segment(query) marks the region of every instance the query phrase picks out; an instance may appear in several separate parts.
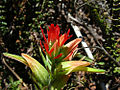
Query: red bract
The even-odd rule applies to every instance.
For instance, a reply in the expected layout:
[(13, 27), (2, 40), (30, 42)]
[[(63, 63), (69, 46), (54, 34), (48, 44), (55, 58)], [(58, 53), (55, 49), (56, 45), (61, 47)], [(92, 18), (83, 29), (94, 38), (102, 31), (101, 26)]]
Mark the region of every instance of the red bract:
[(49, 26), (49, 32), (47, 29), (48, 39), (48, 43), (50, 43), (50, 40), (53, 44), (58, 38), (59, 40), (60, 29), (58, 25), (54, 26), (54, 24), (51, 24), (51, 26)]
[[(65, 60), (69, 60), (73, 57), (71, 57), (75, 51), (77, 47), (77, 45), (81, 42), (81, 38), (78, 38), (72, 41), (65, 45), (64, 45), (67, 40), (73, 36), (68, 34), (70, 33), (70, 28), (67, 33), (65, 33), (62, 35), (60, 35), (60, 27), (58, 25), (54, 26), (54, 24), (52, 24), (48, 27), (49, 29), (48, 31), (47, 29), (48, 41), (46, 38), (42, 28), (40, 28), (44, 39), (45, 40), (44, 44), (43, 42), (45, 50), (44, 52), (43, 48), (40, 40), (40, 43), (41, 47), (44, 53), (45, 53), (45, 51), (46, 51), (49, 57), (52, 57), (54, 59), (59, 59), (63, 55), (65, 56), (61, 59)], [(62, 51), (60, 50), (65, 51), (61, 53), (60, 51)], [(65, 47), (67, 48), (64, 48)]]

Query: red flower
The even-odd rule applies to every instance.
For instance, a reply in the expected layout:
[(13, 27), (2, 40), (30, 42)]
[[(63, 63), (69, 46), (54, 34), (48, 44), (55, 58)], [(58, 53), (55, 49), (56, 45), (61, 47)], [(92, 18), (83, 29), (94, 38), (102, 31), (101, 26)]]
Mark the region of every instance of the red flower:
[[(47, 30), (48, 40), (46, 38), (44, 32), (42, 28), (40, 28), (44, 39), (46, 41), (44, 42), (43, 42), (45, 50), (44, 52), (44, 50), (42, 46), (42, 44), (40, 40), (40, 45), (44, 53), (45, 53), (45, 51), (46, 51), (49, 57), (55, 59), (60, 59), (58, 58), (62, 57), (61, 59), (65, 60), (69, 60), (73, 57), (71, 57), (77, 48), (78, 44), (81, 42), (81, 38), (78, 38), (70, 42), (65, 45), (64, 45), (67, 40), (73, 36), (71, 34), (69, 37), (70, 30), (69, 28), (68, 32), (62, 35), (60, 35), (60, 27), (58, 25), (54, 26), (54, 24), (52, 24), (49, 26), (49, 30)], [(61, 52), (62, 51), (64, 52)]]
[(51, 24), (51, 26), (49, 26), (49, 32), (47, 29), (48, 39), (48, 43), (50, 43), (50, 41), (53, 43), (57, 40), (59, 39), (60, 29), (58, 25), (54, 26), (54, 24)]

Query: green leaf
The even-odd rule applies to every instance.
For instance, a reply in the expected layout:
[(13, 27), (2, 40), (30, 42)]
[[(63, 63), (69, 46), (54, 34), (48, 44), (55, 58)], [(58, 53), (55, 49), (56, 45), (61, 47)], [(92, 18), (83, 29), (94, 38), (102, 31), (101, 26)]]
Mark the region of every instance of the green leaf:
[(99, 62), (96, 64), (100, 65), (104, 65), (106, 63), (102, 62)]
[(51, 90), (61, 90), (61, 89), (67, 82), (70, 76), (71, 75), (60, 75), (56, 76), (56, 77), (52, 83)]
[(43, 88), (41, 82), (38, 81), (34, 76), (34, 75), (29, 72), (28, 73), (34, 82), (34, 86), (37, 88), (34, 90), (38, 90), (42, 88)]
[(72, 70), (72, 72), (81, 71), (91, 72), (98, 73), (104, 73), (106, 71), (102, 69), (98, 69), (87, 67), (80, 66)]
[(48, 57), (47, 56), (46, 60), (42, 52), (40, 46), (39, 48), (40, 54), (44, 63), (45, 67), (49, 69), (51, 72), (51, 66), (49, 62)]
[(24, 58), (18, 55), (7, 53), (3, 53), (3, 55), (9, 58), (14, 59), (26, 65), (27, 67), (28, 65), (28, 64)]
[[(75, 56), (75, 57), (80, 58), (84, 57), (85, 56), (79, 53), (78, 52)], [(87, 57), (85, 57), (84, 60), (91, 62), (93, 62), (93, 60)]]
[(68, 75), (70, 73), (80, 71), (92, 72), (97, 73), (103, 73), (106, 71), (101, 69), (96, 69), (88, 67), (84, 67), (89, 65), (89, 63), (88, 62), (82, 61), (65, 61), (67, 62), (62, 62), (61, 65), (61, 72), (58, 73)]
[(118, 57), (117, 57), (116, 61), (119, 62), (120, 60), (120, 56)]
[(29, 66), (32, 71), (33, 75), (37, 81), (38, 81), (44, 86), (48, 85), (49, 79), (49, 75), (47, 70), (36, 60), (30, 56), (26, 54), (23, 53), (21, 54), (22, 56), (27, 62)]

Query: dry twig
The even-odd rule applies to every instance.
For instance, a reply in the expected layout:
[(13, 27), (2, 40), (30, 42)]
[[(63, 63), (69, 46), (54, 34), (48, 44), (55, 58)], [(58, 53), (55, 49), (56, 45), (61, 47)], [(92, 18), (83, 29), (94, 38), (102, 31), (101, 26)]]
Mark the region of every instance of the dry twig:
[(68, 17), (74, 21), (78, 23), (90, 32), (99, 46), (100, 46), (101, 50), (103, 50), (106, 55), (113, 61), (114, 61), (116, 65), (120, 67), (120, 63), (118, 62), (112, 57), (111, 56), (105, 49), (99, 42), (97, 39), (96, 35), (94, 35), (94, 34), (91, 27), (86, 25), (86, 24), (79, 22), (76, 18), (72, 17), (69, 13), (68, 16)]
[(2, 60), (5, 65), (15, 76), (23, 85), (26, 89), (28, 89), (27, 85), (26, 85), (16, 72), (6, 63), (5, 58), (2, 58)]

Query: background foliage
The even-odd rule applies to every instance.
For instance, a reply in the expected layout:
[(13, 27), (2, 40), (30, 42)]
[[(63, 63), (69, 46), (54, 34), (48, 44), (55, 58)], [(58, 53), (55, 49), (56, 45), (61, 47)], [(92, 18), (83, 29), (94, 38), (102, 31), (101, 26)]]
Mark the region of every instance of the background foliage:
[[(60, 33), (66, 32), (66, 30), (70, 28), (72, 33), (75, 36), (71, 39), (76, 38), (76, 37), (71, 26), (71, 22), (69, 22), (67, 17), (68, 13), (69, 13), (76, 18), (83, 24), (84, 24), (85, 22), (86, 26), (90, 26), (96, 35), (97, 38), (100, 43), (117, 62), (120, 62), (120, 24), (119, 26), (120, 20), (120, 13), (119, 15), (120, 9), (120, 1), (118, 0), (89, 0), (91, 1), (83, 0), (30, 0), (1, 0), (0, 3), (0, 53), (1, 57), (0, 62), (0, 89), (10, 89), (12, 88), (13, 90), (20, 87), (22, 88), (21, 84), (16, 78), (9, 70), (4, 64), (2, 61), (2, 54), (3, 52), (7, 52), (17, 54), (23, 53), (21, 52), (27, 53), (34, 57), (38, 60), (40, 60), (40, 58), (37, 46), (39, 43), (39, 39), (43, 39), (41, 35), (40, 26), (44, 27), (42, 28), (46, 28), (45, 26), (49, 25), (52, 23), (57, 24), (61, 26), (62, 32)], [(107, 88), (112, 89), (116, 89), (120, 88), (120, 76), (119, 78), (120, 71), (120, 67), (119, 67), (106, 55), (105, 55), (103, 51), (97, 48), (91, 48), (92, 51), (95, 58), (97, 64), (93, 64), (93, 67), (102, 68), (107, 70), (106, 74), (104, 75), (86, 73), (82, 72), (74, 73), (73, 74), (68, 82), (65, 86), (64, 89), (70, 89), (74, 88), (79, 89), (77, 88), (83, 89), (87, 88), (88, 89), (96, 89), (100, 87), (101, 83), (103, 83)], [(22, 70), (26, 67), (20, 63), (15, 62), (8, 60), (7, 61), (9, 64), (28, 85), (30, 88), (34, 88), (32, 85), (32, 81), (30, 81), (30, 77), (28, 77), (27, 73)], [(76, 22), (72, 22), (75, 24), (79, 26), (80, 26), (85, 41), (87, 42), (88, 46), (97, 46), (97, 44), (94, 39), (94, 37), (90, 34), (88, 30), (87, 30)], [(84, 51), (85, 50), (80, 50), (81, 54), (86, 55)], [(30, 70), (27, 67), (26, 71)]]

